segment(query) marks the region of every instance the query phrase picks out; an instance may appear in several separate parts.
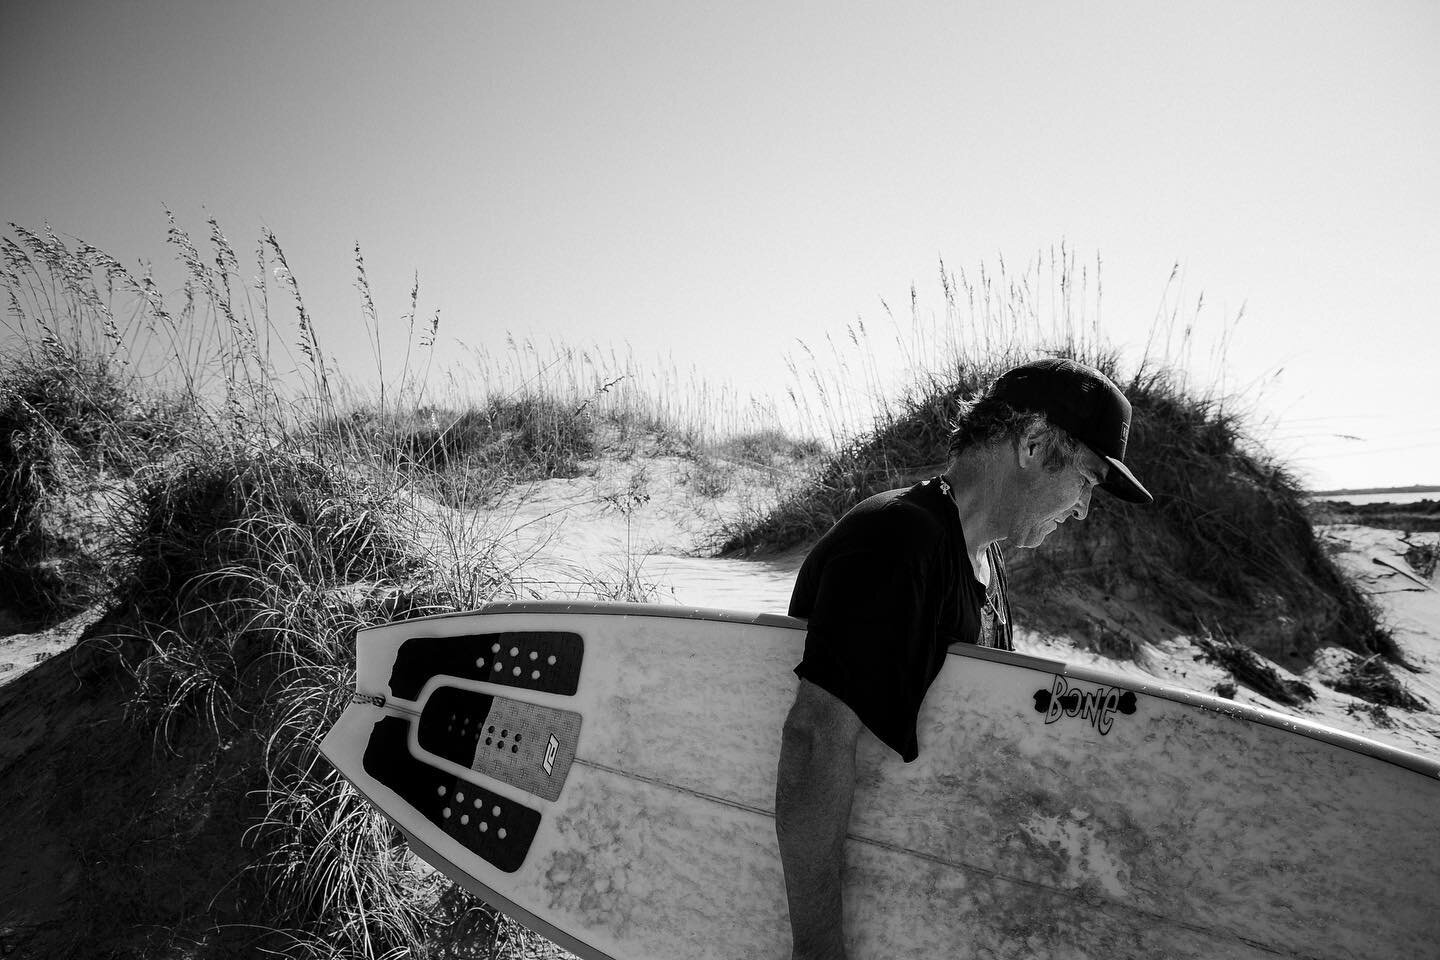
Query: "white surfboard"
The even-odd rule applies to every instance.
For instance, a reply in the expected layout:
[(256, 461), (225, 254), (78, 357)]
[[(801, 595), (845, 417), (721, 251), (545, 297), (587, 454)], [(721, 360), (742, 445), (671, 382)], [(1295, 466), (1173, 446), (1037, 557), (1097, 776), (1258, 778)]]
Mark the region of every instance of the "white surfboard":
[[(853, 958), (1385, 958), (1437, 956), (1440, 939), (1440, 762), (1278, 713), (1030, 656), (959, 645), (929, 692), (920, 720), (920, 759), (907, 765), (872, 737), (864, 736), (847, 852), (845, 932)], [(787, 617), (635, 604), (498, 603), (476, 612), (413, 620), (360, 632), (355, 699), (322, 743), (324, 755), (403, 831), (418, 854), (477, 896), (587, 960), (787, 958), (788, 920), (773, 814), (780, 731), (795, 691), (805, 623)]]

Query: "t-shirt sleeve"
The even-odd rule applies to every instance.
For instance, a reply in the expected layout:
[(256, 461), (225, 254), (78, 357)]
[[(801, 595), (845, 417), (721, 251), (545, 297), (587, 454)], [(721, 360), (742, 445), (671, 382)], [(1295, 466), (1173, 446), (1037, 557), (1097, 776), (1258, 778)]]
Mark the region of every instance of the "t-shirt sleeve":
[(804, 655), (795, 673), (837, 697), (854, 711), (867, 728), (908, 762), (917, 757), (916, 718), (930, 680), (934, 623), (925, 624), (927, 606), (923, 594), (925, 555), (903, 531), (893, 531), (894, 536), (859, 538), (832, 551), (823, 568), (808, 623)]

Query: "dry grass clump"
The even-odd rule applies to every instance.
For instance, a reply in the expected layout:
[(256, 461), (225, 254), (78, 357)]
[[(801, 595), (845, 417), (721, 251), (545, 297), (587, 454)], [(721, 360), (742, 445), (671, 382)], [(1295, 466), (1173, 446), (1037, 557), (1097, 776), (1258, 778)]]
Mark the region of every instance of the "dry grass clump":
[(419, 427), (406, 438), (406, 459), (435, 470), (446, 470), (480, 462), (490, 469), (503, 470), (510, 479), (525, 480), (578, 474), (580, 462), (596, 454), (595, 429), (583, 411), (563, 405), (555, 399), (537, 396), (524, 396), (517, 398), (496, 398), (482, 409), (443, 415), (428, 410), (430, 425)]
[(6, 385), (0, 395), (0, 602), (15, 609), (39, 612), (43, 620), (75, 612), (95, 597), (99, 568), (89, 562), (76, 536), (81, 532), (56, 522), (55, 510), (49, 508), (52, 492), (66, 481), (67, 463), (48, 422)]
[(726, 494), (732, 487), (737, 469), (731, 464), (714, 457), (702, 456), (695, 458), (680, 480), (697, 496), (707, 499), (716, 499)]
[[(394, 527), (389, 492), (365, 474), (338, 465), (323, 452), (281, 446), (272, 450), (194, 447), (139, 473), (128, 504), (122, 551), (134, 559), (120, 592), (124, 601), (143, 616), (172, 617), (184, 610), (215, 608), (295, 583), (332, 584), (404, 577), (416, 564)], [(263, 585), (238, 573), (253, 568), (266, 576)]]
[(564, 400), (539, 394), (491, 398), (485, 405), (460, 410), (426, 406), (410, 411), (385, 413), (372, 406), (363, 406), (320, 426), (321, 433), (382, 462), (398, 480), (411, 483), (450, 508), (473, 509), (489, 505), (497, 494), (515, 483), (579, 475), (583, 463), (598, 453), (597, 424), (588, 411)]
[(394, 532), (392, 510), (383, 493), (361, 477), (346, 475), (302, 451), (209, 450), (194, 448), (141, 473), (126, 504), (119, 553), (128, 560), (117, 590), (117, 600), (151, 650), (135, 667), (138, 705), (155, 705), (166, 720), (185, 702), (205, 704), (203, 711), (217, 727), (227, 711), (221, 708), (301, 660), (314, 659), (313, 644), (325, 645), (334, 630), (319, 630), (314, 615), (335, 606), (328, 592), (355, 582), (394, 582), (416, 572), (420, 564)]
[(1333, 685), (1336, 690), (1359, 698), (1379, 707), (1397, 707), (1411, 711), (1427, 709), (1426, 701), (1412, 693), (1403, 685), (1377, 656), (1357, 658), (1347, 663), (1340, 677)]
[[(782, 497), (785, 490), (794, 483), (797, 476), (805, 473), (809, 465), (822, 459), (826, 453), (823, 445), (815, 439), (794, 439), (775, 429), (748, 430), (720, 441), (686, 450), (690, 463), (682, 480), (697, 496), (709, 499), (721, 497), (733, 488), (742, 473), (753, 477), (758, 475), (769, 480), (765, 485)], [(728, 535), (723, 531), (716, 538), (722, 540)]]
[(26, 611), (41, 621), (69, 615), (94, 603), (106, 590), (104, 555), (110, 531), (97, 515), (94, 502), (130, 475), (172, 436), (184, 414), (159, 398), (143, 398), (107, 358), (78, 355), (53, 342), (38, 356), (16, 358), (0, 365), (0, 603)]
[[(1293, 706), (1300, 706), (1315, 699), (1314, 689), (1306, 682), (1283, 678), (1271, 663), (1260, 656), (1248, 647), (1223, 637), (1201, 637), (1197, 640), (1205, 658), (1227, 670), (1236, 681), (1277, 702)], [(1234, 689), (1232, 683), (1228, 697), (1233, 699)]]
[(1404, 557), (1413, 570), (1423, 579), (1432, 579), (1440, 562), (1440, 540), (1414, 542), (1412, 532), (1408, 531), (1400, 538), (1406, 545)]
[(752, 465), (769, 466), (780, 464), (799, 464), (823, 454), (823, 448), (819, 441), (812, 439), (795, 439), (776, 429), (763, 429), (744, 432), (716, 443), (708, 451), (713, 456)]

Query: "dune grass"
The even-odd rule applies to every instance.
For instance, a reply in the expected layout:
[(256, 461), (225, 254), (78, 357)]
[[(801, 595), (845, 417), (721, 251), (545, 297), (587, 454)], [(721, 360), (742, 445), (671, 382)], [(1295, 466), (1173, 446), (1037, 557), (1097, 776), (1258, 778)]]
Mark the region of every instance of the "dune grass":
[[(243, 278), (237, 255), (213, 220), (205, 256), (172, 218), (168, 237), (185, 272), (184, 304), (172, 306), (149, 275), (137, 276), (95, 248), (17, 227), (3, 247), (10, 349), (0, 375), (0, 565), (12, 604), (47, 621), (96, 602), (110, 610), (88, 641), (108, 654), (104, 683), (116, 691), (126, 717), (107, 753), (135, 757), (127, 776), (158, 788), (139, 812), (95, 797), (96, 835), (77, 842), (108, 854), (88, 861), (64, 948), (78, 955), (256, 955), (381, 957), (423, 955), (469, 930), (468, 956), (499, 955), (520, 938), (505, 922), (413, 859), (395, 830), (318, 755), (318, 741), (342, 710), (353, 684), (355, 631), (365, 626), (533, 593), (522, 570), (499, 558), (502, 534), (466, 512), (519, 481), (574, 474), (596, 451), (597, 430), (639, 433), (656, 414), (614, 402), (616, 377), (583, 387), (531, 381), (477, 402), (432, 400), (423, 377), (436, 327), (415, 323), (419, 291), (412, 289), (406, 358), (373, 395), (361, 396), (328, 363), (278, 239), (266, 235), (253, 277)], [(586, 586), (594, 593), (634, 599), (649, 588), (631, 570), (620, 578), (597, 572)], [(357, 249), (357, 276), (366, 320), (379, 323)], [(277, 318), (287, 299), (294, 327), (287, 334)]]

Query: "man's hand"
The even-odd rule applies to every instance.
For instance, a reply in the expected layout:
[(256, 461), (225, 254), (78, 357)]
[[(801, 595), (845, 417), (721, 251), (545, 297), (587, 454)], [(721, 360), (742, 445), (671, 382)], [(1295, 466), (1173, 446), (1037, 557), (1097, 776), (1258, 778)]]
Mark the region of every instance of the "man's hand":
[(803, 679), (784, 726), (776, 789), (776, 826), (785, 879), (793, 939), (792, 960), (844, 960), (842, 895), (844, 848), (854, 790), (856, 746), (863, 724), (850, 708), (832, 694)]

